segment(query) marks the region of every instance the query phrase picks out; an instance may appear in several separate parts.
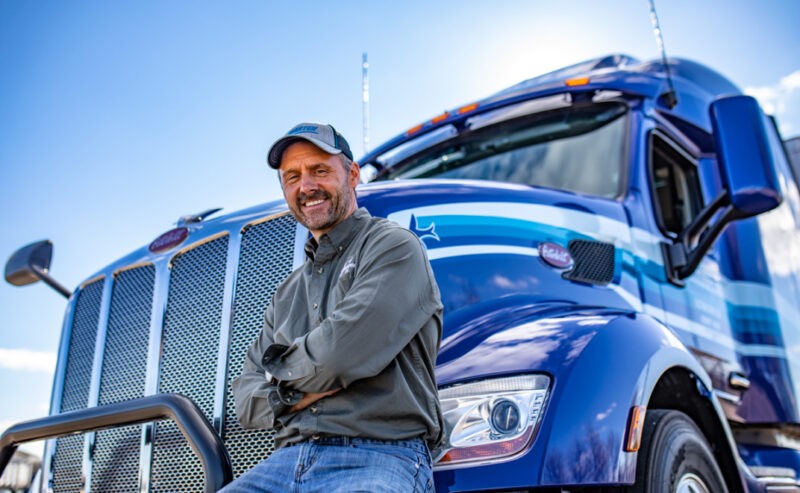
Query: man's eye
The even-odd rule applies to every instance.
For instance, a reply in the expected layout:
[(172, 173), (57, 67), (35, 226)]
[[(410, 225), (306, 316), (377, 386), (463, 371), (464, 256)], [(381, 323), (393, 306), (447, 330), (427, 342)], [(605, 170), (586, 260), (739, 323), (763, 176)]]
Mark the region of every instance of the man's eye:
[(286, 176), (284, 180), (287, 183), (291, 183), (296, 181), (297, 179), (297, 175), (288, 175), (290, 176)]

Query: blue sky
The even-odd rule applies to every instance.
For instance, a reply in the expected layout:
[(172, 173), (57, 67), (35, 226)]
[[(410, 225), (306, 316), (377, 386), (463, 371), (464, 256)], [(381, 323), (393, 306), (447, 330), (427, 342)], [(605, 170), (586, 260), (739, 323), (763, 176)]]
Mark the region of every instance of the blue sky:
[[(279, 2), (275, 1), (35, 1), (0, 1), (0, 249), (2, 261), (21, 245), (49, 237), (56, 244), (52, 274), (71, 289), (106, 264), (146, 243), (170, 228), (179, 216), (219, 206), (229, 211), (281, 197), (275, 177), (263, 161), (269, 144), (300, 120), (332, 122), (349, 140), (357, 156), (363, 151), (361, 135), (361, 53), (369, 52), (371, 95), (371, 140), (374, 145), (436, 114), (487, 95), (523, 79), (589, 58), (620, 52), (645, 60), (658, 57), (647, 0), (589, 1), (402, 1)], [(780, 120), (784, 137), (800, 136), (800, 2), (732, 0), (672, 1), (657, 2), (668, 54), (709, 64), (755, 96)], [(0, 394), (7, 405), (0, 407), (0, 427), (46, 414), (65, 300), (41, 283), (21, 289), (0, 283)]]

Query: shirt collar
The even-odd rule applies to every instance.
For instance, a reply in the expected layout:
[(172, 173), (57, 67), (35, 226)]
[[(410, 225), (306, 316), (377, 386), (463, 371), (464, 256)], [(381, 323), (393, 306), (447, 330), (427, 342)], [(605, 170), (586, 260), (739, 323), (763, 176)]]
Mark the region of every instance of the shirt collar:
[(363, 221), (371, 217), (369, 213), (365, 208), (361, 207), (337, 225), (329, 232), (321, 236), (319, 244), (312, 236), (307, 240), (304, 247), (307, 258), (313, 261), (323, 262), (334, 256), (334, 254), (347, 248), (350, 242), (360, 228)]

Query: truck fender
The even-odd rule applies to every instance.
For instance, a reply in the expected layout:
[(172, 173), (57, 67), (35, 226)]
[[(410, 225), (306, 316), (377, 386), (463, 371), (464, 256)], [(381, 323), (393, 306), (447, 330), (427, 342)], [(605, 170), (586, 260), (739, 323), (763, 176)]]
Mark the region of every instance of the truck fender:
[(660, 379), (668, 372), (678, 369), (696, 382), (697, 395), (709, 404), (718, 423), (727, 435), (728, 447), (735, 449), (721, 407), (711, 392), (711, 379), (696, 359), (668, 328), (650, 316), (640, 313), (626, 313), (597, 323), (597, 331), (574, 358), (573, 362), (555, 375), (551, 396), (538, 439), (544, 442), (541, 479), (542, 485), (587, 484), (631, 484), (635, 481), (637, 453), (625, 451), (630, 411), (633, 406), (647, 406)]

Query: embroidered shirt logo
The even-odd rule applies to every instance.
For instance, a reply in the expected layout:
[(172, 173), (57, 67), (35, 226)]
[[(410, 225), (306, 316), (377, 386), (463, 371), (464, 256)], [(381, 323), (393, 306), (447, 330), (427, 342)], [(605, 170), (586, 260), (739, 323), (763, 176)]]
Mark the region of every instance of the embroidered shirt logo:
[(352, 258), (348, 258), (348, 259), (345, 264), (340, 271), (338, 278), (340, 279), (348, 275), (355, 269), (356, 265), (355, 261)]

